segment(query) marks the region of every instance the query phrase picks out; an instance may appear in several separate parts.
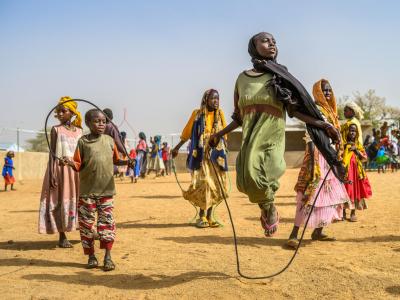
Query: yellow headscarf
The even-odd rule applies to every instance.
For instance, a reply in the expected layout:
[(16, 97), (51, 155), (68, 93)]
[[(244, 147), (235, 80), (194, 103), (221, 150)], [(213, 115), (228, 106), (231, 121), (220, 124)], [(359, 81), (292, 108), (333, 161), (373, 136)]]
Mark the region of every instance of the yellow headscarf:
[(78, 106), (76, 101), (69, 101), (73, 99), (72, 98), (68, 96), (64, 96), (60, 98), (59, 103), (59, 104), (68, 109), (75, 115), (75, 119), (72, 123), (72, 125), (82, 128), (82, 118), (81, 113), (77, 110), (77, 106)]
[[(346, 169), (347, 173), (349, 168), (351, 158), (354, 152), (350, 150), (351, 146), (353, 146), (349, 143), (348, 143), (347, 139), (349, 132), (350, 126), (354, 124), (357, 130), (354, 144), (355, 144), (357, 151), (364, 155), (365, 155), (365, 150), (363, 146), (359, 141), (359, 130), (357, 124), (354, 122), (348, 121), (342, 131), (342, 138), (344, 146), (343, 159), (343, 163)], [(365, 178), (365, 171), (363, 167), (361, 159), (356, 155), (357, 166), (359, 178), (361, 179)]]
[(328, 120), (336, 129), (340, 130), (340, 125), (337, 112), (337, 106), (335, 97), (333, 91), (332, 92), (331, 98), (329, 102), (326, 99), (324, 94), (322, 90), (322, 83), (328, 83), (329, 85), (329, 81), (325, 79), (320, 80), (314, 84), (313, 89), (313, 94), (316, 104), (320, 107), (321, 111)]

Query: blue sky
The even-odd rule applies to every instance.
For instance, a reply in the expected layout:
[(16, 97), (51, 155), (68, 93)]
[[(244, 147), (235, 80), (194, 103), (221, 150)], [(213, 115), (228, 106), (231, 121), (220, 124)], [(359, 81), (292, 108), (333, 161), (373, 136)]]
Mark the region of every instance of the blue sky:
[(235, 81), (240, 72), (251, 67), (247, 47), (249, 37), (262, 30), (274, 33), (279, 49), (279, 62), (283, 64), (310, 89), (313, 83), (323, 77), (329, 79), (337, 96), (350, 95), (355, 91), (364, 92), (369, 89), (375, 89), (378, 95), (386, 97), (389, 104), (400, 106), (400, 92), (397, 86), (399, 69), (400, 23), (398, 16), (400, 5), (398, 1), (355, 0), (351, 1), (140, 1), (12, 1), (0, 0), (0, 92), (2, 107), (0, 111), (0, 127), (43, 128), (45, 115), (62, 95), (88, 99), (103, 107), (112, 107), (117, 121), (121, 120), (124, 107), (128, 110), (128, 120), (138, 131), (143, 130), (149, 134), (180, 132), (192, 110), (198, 107), (203, 91), (212, 87), (220, 91), (222, 108), (229, 117), (233, 108), (232, 98)]

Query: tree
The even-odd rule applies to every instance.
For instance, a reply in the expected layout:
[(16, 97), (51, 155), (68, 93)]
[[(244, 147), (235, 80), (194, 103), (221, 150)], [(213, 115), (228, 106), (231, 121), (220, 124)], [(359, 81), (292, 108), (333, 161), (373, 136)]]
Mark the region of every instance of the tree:
[(28, 148), (29, 151), (40, 152), (47, 152), (49, 151), (48, 146), (45, 135), (44, 133), (37, 133), (35, 138), (29, 139), (28, 138), (27, 142), (30, 146)]
[(400, 110), (399, 108), (386, 105), (386, 99), (375, 94), (375, 90), (370, 89), (364, 94), (362, 94), (358, 91), (354, 93), (352, 97), (346, 96), (339, 98), (338, 103), (338, 113), (340, 119), (344, 119), (344, 112), (343, 114), (345, 103), (348, 101), (353, 101), (364, 111), (364, 120), (370, 120), (375, 127), (381, 123), (383, 119), (391, 119), (400, 120)]

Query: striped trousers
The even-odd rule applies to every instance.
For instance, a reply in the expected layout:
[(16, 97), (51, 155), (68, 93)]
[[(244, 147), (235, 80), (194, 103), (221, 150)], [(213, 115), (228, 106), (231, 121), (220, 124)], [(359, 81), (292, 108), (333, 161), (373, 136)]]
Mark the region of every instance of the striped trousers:
[(78, 218), (81, 241), (83, 246), (84, 254), (89, 255), (94, 254), (94, 234), (93, 229), (96, 218), (96, 211), (98, 215), (97, 222), (97, 231), (99, 236), (101, 249), (107, 249), (111, 250), (115, 237), (115, 221), (113, 215), (113, 197), (103, 197), (101, 198), (80, 198), (78, 204)]

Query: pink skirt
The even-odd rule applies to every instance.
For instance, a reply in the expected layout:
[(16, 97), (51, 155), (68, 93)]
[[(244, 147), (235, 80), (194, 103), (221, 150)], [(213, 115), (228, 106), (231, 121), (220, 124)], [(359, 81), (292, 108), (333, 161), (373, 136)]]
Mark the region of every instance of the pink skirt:
[(318, 228), (326, 226), (334, 221), (342, 218), (343, 212), (344, 204), (349, 202), (349, 200), (345, 187), (335, 176), (331, 170), (323, 186), (322, 183), (329, 169), (329, 166), (321, 154), (318, 154), (318, 162), (321, 172), (321, 176), (317, 186), (314, 191), (312, 198), (306, 203), (304, 201), (304, 196), (303, 192), (299, 191), (296, 198), (297, 204), (296, 210), (295, 225), (299, 227), (305, 223), (310, 213), (312, 205), (321, 187), (321, 190), (319, 194), (314, 208), (309, 220), (308, 227), (313, 228)]

